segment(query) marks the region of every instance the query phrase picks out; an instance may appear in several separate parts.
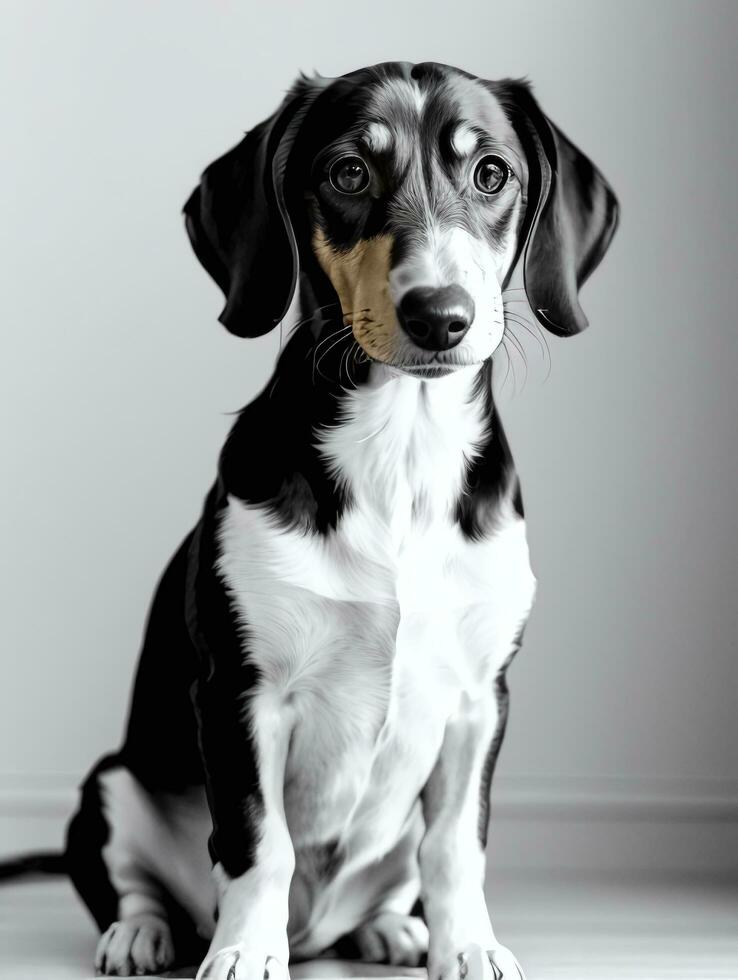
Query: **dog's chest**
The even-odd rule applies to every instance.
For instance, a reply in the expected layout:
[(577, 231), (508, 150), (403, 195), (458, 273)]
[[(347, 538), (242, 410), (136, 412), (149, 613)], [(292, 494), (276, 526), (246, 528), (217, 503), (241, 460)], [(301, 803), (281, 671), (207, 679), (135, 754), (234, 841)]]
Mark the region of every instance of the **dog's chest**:
[[(481, 433), (481, 422), (473, 417), (455, 418), (456, 433), (440, 430), (417, 403), (417, 382), (410, 380), (415, 390), (395, 392), (386, 412), (355, 414), (320, 440), (336, 477), (347, 481), (351, 501), (334, 530), (324, 535), (301, 529), (286, 529), (263, 509), (230, 498), (221, 531), (222, 569), (244, 628), (244, 651), (260, 668), (261, 690), (275, 692), (295, 717), (285, 780), (285, 803), (293, 841), (299, 850), (344, 841), (350, 826), (353, 846), (380, 849), (396, 838), (437, 757), (447, 720), (464, 699), (490, 696), (492, 677), (509, 652), (510, 640), (531, 602), (532, 586), (522, 521), (510, 519), (487, 541), (469, 542), (451, 519), (451, 506), (463, 477), (464, 457)], [(407, 394), (406, 417), (389, 415)]]

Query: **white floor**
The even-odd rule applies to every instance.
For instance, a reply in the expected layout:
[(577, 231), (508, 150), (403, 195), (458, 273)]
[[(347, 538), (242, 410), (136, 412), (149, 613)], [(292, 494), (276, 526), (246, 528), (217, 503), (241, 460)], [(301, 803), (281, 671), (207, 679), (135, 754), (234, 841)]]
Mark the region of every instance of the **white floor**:
[[(497, 877), (489, 900), (498, 937), (517, 952), (530, 980), (713, 980), (738, 980), (738, 884), (661, 877), (657, 880), (594, 879), (550, 874), (546, 877), (521, 875)], [(96, 937), (93, 926), (65, 879), (29, 881), (0, 887), (0, 979), (5, 980), (86, 980), (94, 975), (91, 966)], [(375, 973), (367, 968), (341, 969), (339, 965), (326, 963), (293, 969), (294, 976)]]

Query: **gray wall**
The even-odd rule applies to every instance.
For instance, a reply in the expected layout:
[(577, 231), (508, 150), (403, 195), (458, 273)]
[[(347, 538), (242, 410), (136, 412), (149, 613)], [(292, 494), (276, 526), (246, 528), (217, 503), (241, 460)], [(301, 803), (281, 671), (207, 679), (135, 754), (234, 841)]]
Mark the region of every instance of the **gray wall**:
[(513, 712), (501, 769), (509, 777), (581, 780), (596, 787), (612, 777), (709, 791), (738, 785), (736, 690), (738, 686), (736, 383), (738, 365), (735, 320), (736, 136), (735, 3), (411, 1), (238, 4), (234, 2), (24, 3), (3, 7), (2, 312), (2, 564), (0, 773), (77, 775), (119, 738), (147, 601), (161, 567), (195, 519), (232, 412), (262, 388), (279, 347), (277, 334), (250, 343), (230, 337), (216, 322), (221, 296), (191, 255), (178, 212), (202, 168), (273, 108), (299, 68), (334, 75), (381, 59), (440, 60), (488, 77), (529, 75), (548, 114), (602, 166), (622, 198), (623, 222), (610, 254), (583, 294), (591, 329), (570, 342), (550, 338), (552, 369), (548, 381), (536, 343), (528, 337), (529, 379), (503, 391), (504, 414), (524, 482), (532, 555), (541, 590), (524, 651), (511, 672)]

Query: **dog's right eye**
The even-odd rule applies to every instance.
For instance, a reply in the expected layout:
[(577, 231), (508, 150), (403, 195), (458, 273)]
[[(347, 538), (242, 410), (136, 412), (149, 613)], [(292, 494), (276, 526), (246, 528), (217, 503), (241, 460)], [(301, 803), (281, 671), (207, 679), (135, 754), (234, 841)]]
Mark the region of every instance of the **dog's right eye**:
[(370, 178), (368, 167), (360, 157), (352, 155), (341, 158), (331, 165), (329, 172), (329, 180), (334, 189), (343, 194), (354, 195), (361, 193), (368, 187)]

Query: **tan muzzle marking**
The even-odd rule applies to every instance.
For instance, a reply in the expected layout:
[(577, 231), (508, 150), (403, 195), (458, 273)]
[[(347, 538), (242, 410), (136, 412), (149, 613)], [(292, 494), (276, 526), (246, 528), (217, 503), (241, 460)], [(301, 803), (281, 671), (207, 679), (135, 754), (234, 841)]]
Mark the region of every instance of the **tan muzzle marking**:
[(319, 263), (332, 284), (339, 298), (345, 322), (351, 323), (354, 337), (366, 353), (376, 360), (385, 361), (393, 360), (400, 338), (400, 329), (390, 292), (389, 279), (393, 241), (392, 236), (385, 234), (361, 241), (348, 251), (337, 251), (327, 241), (321, 229), (313, 234), (312, 246)]

